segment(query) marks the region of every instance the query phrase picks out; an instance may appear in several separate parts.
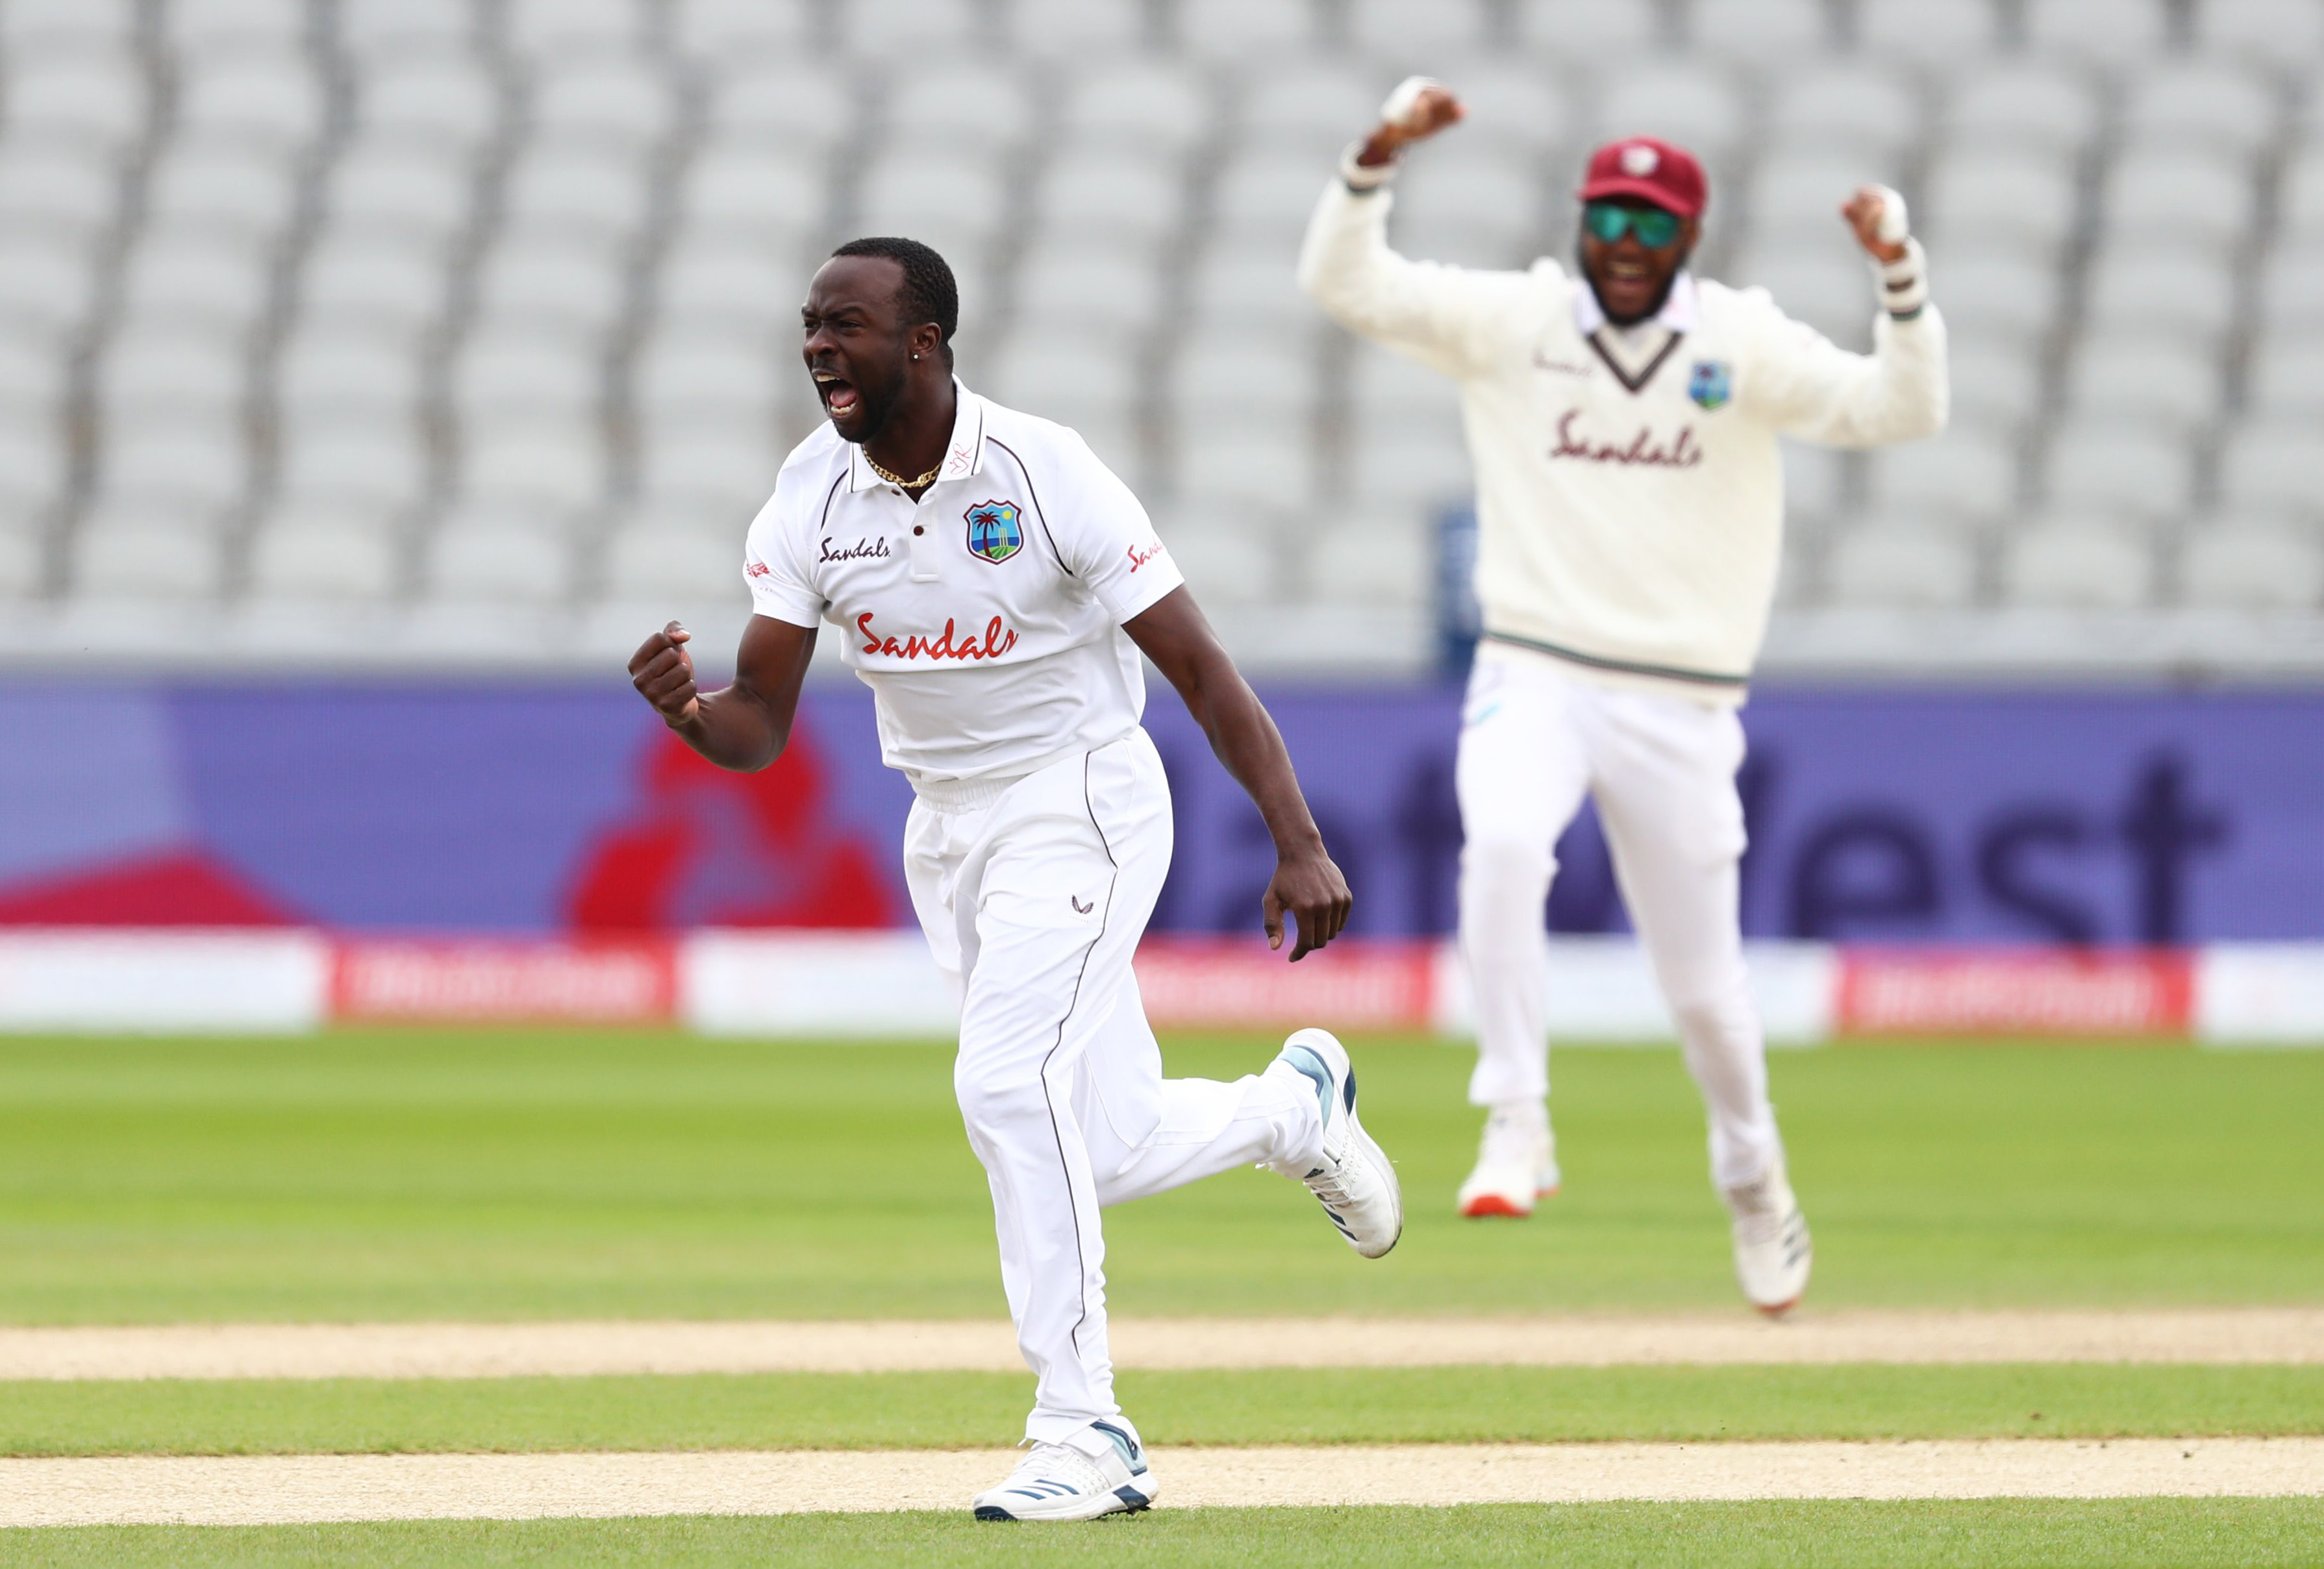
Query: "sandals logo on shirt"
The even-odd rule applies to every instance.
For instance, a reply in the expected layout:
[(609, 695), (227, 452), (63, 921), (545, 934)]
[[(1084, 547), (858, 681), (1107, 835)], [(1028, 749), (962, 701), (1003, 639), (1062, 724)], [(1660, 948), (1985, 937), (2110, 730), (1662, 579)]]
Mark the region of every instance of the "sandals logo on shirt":
[(1728, 403), (1731, 395), (1730, 370), (1725, 361), (1703, 360), (1692, 364), (1687, 388), (1690, 398), (1706, 411), (1714, 411)]
[(965, 513), (967, 548), (972, 555), (995, 565), (1007, 561), (1023, 548), (1024, 537), (1019, 509), (1014, 502), (985, 501), (970, 507)]

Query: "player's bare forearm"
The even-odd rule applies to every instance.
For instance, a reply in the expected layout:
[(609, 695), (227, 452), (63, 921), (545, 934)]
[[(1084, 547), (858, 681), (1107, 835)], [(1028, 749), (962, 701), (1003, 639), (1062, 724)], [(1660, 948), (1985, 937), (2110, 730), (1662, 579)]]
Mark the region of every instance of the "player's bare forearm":
[(815, 644), (816, 629), (755, 615), (748, 623), (738, 651), (736, 680), (727, 688), (704, 695), (696, 688), (692, 658), (686, 646), (693, 635), (675, 621), (646, 641), (628, 664), (633, 684), (674, 733), (714, 764), (736, 771), (753, 771), (770, 765), (785, 749), (795, 715), (800, 688)]
[(1271, 717), (1232, 662), (1190, 595), (1182, 586), (1124, 625), (1126, 632), (1180, 694), (1228, 773), (1245, 789), (1259, 810), (1276, 846), (1279, 864), (1263, 901), (1263, 922), (1272, 946), (1281, 946), (1284, 914), (1293, 916), (1296, 938), (1291, 956), (1295, 961), (1340, 934), (1348, 918), (1352, 900), (1343, 877), (1332, 861), (1301, 791), (1286, 747)]

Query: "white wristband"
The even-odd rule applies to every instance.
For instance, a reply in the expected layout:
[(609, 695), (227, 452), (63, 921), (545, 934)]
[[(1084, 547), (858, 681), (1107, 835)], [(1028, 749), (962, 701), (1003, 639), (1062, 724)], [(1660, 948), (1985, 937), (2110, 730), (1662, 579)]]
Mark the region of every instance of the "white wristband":
[(1397, 165), (1393, 159), (1382, 164), (1367, 166), (1357, 162), (1366, 143), (1360, 141), (1350, 144), (1342, 156), (1339, 171), (1342, 180), (1351, 190), (1359, 194), (1368, 193), (1387, 184), (1394, 178)]
[(1928, 300), (1925, 254), (1918, 241), (1907, 236), (1903, 241), (1906, 254), (1892, 263), (1874, 262), (1883, 308), (1894, 318), (1904, 319), (1917, 316)]

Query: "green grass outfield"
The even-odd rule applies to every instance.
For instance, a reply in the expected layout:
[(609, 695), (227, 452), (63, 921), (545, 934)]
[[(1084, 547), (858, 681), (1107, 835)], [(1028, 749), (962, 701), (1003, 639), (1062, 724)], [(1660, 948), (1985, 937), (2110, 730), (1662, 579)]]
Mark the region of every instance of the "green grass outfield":
[[(384, 1032), (259, 1041), (13, 1038), (0, 1042), (0, 1323), (563, 1317), (995, 1316), (1002, 1313), (986, 1188), (959, 1130), (944, 1048), (703, 1041), (675, 1033)], [(1772, 1069), (1798, 1186), (1817, 1232), (1817, 1304), (1913, 1306), (2324, 1302), (2324, 1053), (2206, 1054), (2172, 1047), (1868, 1048), (1777, 1055)], [(1561, 1050), (1554, 1066), (1565, 1194), (1526, 1224), (1460, 1223), (1450, 1197), (1472, 1153), (1476, 1117), (1462, 1102), (1469, 1053), (1416, 1040), (1356, 1042), (1367, 1121), (1401, 1165), (1411, 1222), (1402, 1246), (1378, 1264), (1353, 1258), (1296, 1186), (1246, 1170), (1111, 1213), (1108, 1270), (1122, 1314), (1490, 1313), (1631, 1306), (1733, 1306), (1723, 1214), (1708, 1188), (1696, 1097), (1673, 1050)], [(1175, 1040), (1171, 1071), (1230, 1075), (1264, 1064), (1272, 1040)]]
[(2324, 1500), (2139, 1500), (1654, 1504), (1161, 1511), (1065, 1529), (984, 1525), (958, 1517), (916, 1515), (509, 1522), (434, 1522), (264, 1527), (107, 1527), (0, 1533), (0, 1563), (59, 1569), (133, 1569), (136, 1566), (381, 1564), (1049, 1565), (1241, 1569), (1284, 1565), (1398, 1569), (1410, 1564), (1610, 1566), (1651, 1564), (1715, 1569), (1801, 1569), (2037, 1564), (2064, 1569), (2307, 1565), (2324, 1562)]
[[(2324, 1367), (2050, 1365), (1369, 1369), (1123, 1373), (1119, 1393), (1151, 1444), (1257, 1444), (2324, 1435)], [(836, 1448), (970, 1448), (1006, 1442), (1019, 1433), (1033, 1391), (1028, 1375), (918, 1373), (401, 1380), (0, 1382), (0, 1454), (250, 1454)]]

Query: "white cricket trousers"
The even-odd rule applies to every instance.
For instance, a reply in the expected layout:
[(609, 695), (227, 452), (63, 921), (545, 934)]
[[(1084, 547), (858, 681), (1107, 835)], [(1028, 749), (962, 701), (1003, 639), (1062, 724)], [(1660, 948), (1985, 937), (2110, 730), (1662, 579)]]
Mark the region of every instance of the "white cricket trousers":
[(1151, 741), (1142, 730), (1018, 780), (985, 802), (955, 786), (940, 808), (924, 794), (910, 811), (904, 843), (908, 892), (935, 955), (963, 1002), (954, 1085), (970, 1142), (989, 1175), (1006, 1294), (1024, 1358), (1039, 1382), (1026, 1435), (1031, 1442), (1086, 1440), (1092, 1420), (1120, 1421), (1108, 1347), (1101, 1207), (1161, 1192), (1241, 1165), (1288, 1163), (1312, 1156), (1322, 1132), (1313, 1083), (1285, 1069), (1226, 1082), (1163, 1079), (1158, 1045), (1143, 1012), (1130, 963), (1169, 866), (1174, 835), (1167, 780)]
[(1782, 1153), (1767, 1088), (1763, 1033), (1746, 981), (1739, 932), (1739, 864), (1746, 832), (1735, 780), (1746, 743), (1734, 711), (1655, 694), (1608, 688), (1565, 674), (1552, 658), (1489, 642), (1480, 643), (1466, 696), (1455, 780), (1464, 831), (1460, 884), (1460, 941), (1475, 995), (1480, 1056), (1469, 1096), (1478, 1105), (1538, 1100), (1547, 1094), (1548, 959), (1545, 905), (1556, 866), (1554, 845), (1589, 793), (1596, 800), (1620, 891), (1679, 1029), (1686, 1062), (1706, 1102), (1712, 1181), (1724, 1189), (1754, 1180)]

